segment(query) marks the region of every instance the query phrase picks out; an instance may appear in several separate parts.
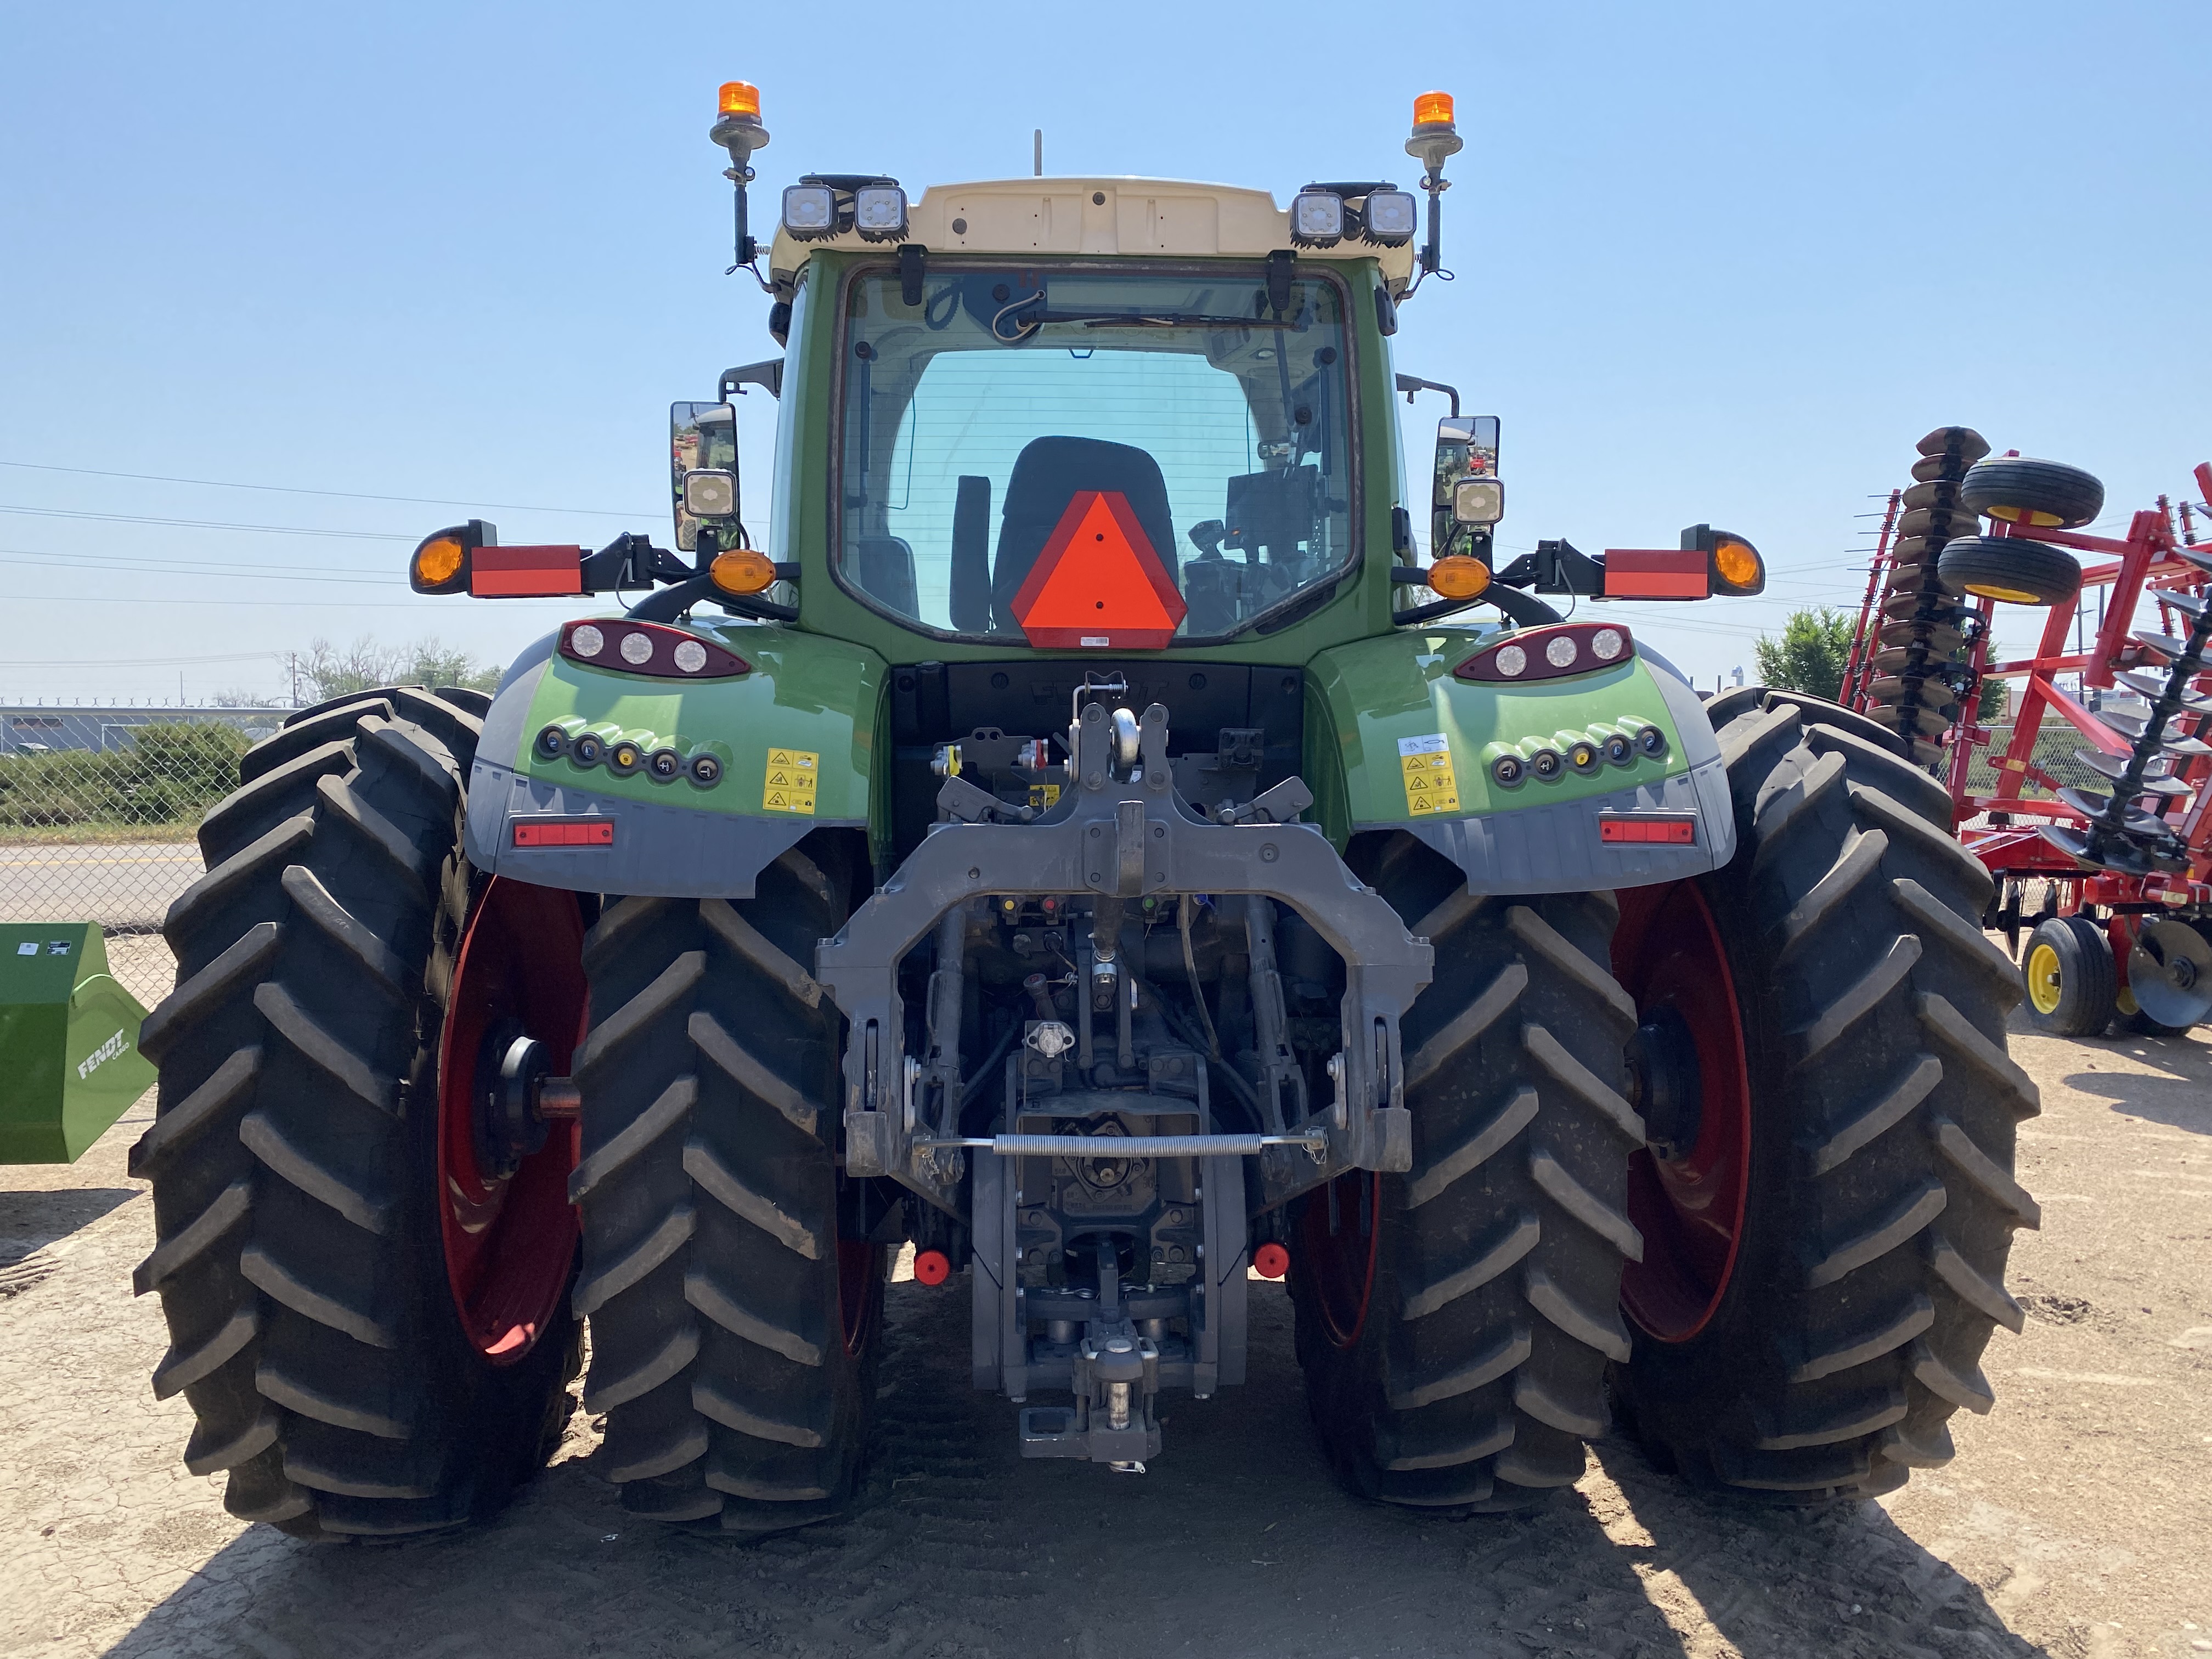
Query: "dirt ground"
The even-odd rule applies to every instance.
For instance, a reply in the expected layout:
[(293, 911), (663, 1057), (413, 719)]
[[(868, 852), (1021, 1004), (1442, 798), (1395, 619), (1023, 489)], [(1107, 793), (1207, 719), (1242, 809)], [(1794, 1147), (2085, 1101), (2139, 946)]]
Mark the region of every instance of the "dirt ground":
[(1811, 1516), (1697, 1496), (1654, 1473), (1631, 1443), (1599, 1444), (1585, 1479), (1534, 1522), (1444, 1520), (1358, 1504), (1332, 1485), (1309, 1426), (1281, 1291), (1255, 1285), (1252, 1385), (1171, 1408), (1167, 1454), (1141, 1478), (1015, 1455), (1012, 1407), (966, 1386), (964, 1285), (892, 1286), (880, 1433), (864, 1504), (844, 1522), (748, 1547), (629, 1522), (593, 1466), (598, 1437), (581, 1414), (556, 1462), (496, 1524), (443, 1540), (337, 1548), (305, 1547), (227, 1516), (216, 1479), (190, 1478), (178, 1461), (189, 1425), (184, 1401), (154, 1402), (145, 1378), (165, 1346), (157, 1306), (130, 1297), (129, 1270), (151, 1245), (150, 1204), (123, 1171), (150, 1098), (72, 1169), (0, 1169), (0, 1653), (10, 1656), (1816, 1656), (2183, 1655), (2212, 1650), (2212, 1048), (2202, 1040), (2070, 1042), (2030, 1035), (2016, 1020), (2014, 1051), (2042, 1085), (2045, 1114), (2025, 1127), (2021, 1172), (2045, 1209), (2042, 1232), (2020, 1235), (2010, 1283), (2032, 1313), (2023, 1337), (2000, 1332), (1986, 1364), (2001, 1398), (1992, 1417), (1957, 1419), (1958, 1460), (1883, 1500)]

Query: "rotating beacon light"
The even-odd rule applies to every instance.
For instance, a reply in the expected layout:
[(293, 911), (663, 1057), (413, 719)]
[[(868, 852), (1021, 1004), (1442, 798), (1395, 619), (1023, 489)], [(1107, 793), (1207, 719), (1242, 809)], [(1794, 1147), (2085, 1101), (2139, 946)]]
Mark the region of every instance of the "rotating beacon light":
[(1464, 147), (1455, 128), (1453, 96), (1442, 91), (1431, 91), (1416, 96), (1412, 133), (1405, 147), (1407, 153), (1421, 162), (1425, 170), (1419, 186), (1429, 194), (1428, 235), (1419, 258), (1423, 273), (1434, 273), (1440, 268), (1440, 194), (1449, 186), (1441, 175), (1444, 161)]
[(727, 150), (733, 164), (725, 173), (735, 187), (735, 252), (732, 270), (751, 264), (758, 253), (757, 246), (749, 230), (746, 185), (756, 177), (750, 165), (750, 153), (769, 144), (771, 137), (761, 122), (758, 88), (739, 80), (723, 83), (720, 89), (718, 118), (709, 132), (713, 141)]

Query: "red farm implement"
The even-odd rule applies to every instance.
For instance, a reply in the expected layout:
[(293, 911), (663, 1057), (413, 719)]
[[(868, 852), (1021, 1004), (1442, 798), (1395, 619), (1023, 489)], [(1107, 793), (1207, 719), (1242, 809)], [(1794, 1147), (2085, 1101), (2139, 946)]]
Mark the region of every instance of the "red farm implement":
[[(2067, 1035), (2099, 1035), (2114, 1019), (2140, 1033), (2175, 1034), (2212, 1015), (2212, 556), (2187, 501), (2135, 511), (2121, 538), (2085, 532), (2102, 508), (2102, 485), (2079, 470), (2012, 455), (1993, 458), (1972, 430), (1950, 427), (1923, 439), (1911, 489), (1892, 493), (1860, 616), (1841, 700), (1895, 731), (1917, 760), (1947, 779), (1960, 839), (1996, 879), (1986, 922), (2003, 930), (2017, 957), (2021, 931), (2031, 931), (2022, 969), (2032, 1018), (2045, 1029)], [(2000, 603), (2049, 607), (2032, 656), (1998, 659), (1993, 622)], [(2009, 727), (1980, 718), (1988, 682), (2009, 684)], [(2197, 513), (2212, 495), (2212, 463), (2196, 468)]]

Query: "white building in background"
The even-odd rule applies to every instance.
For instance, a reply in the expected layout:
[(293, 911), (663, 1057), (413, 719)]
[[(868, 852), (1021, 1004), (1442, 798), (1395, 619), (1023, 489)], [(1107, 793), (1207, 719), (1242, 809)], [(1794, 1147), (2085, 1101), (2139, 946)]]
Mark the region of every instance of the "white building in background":
[(0, 755), (20, 755), (65, 750), (107, 751), (131, 748), (137, 727), (157, 724), (226, 724), (237, 727), (252, 741), (272, 733), (293, 710), (283, 708), (202, 708), (150, 705), (139, 707), (0, 703)]

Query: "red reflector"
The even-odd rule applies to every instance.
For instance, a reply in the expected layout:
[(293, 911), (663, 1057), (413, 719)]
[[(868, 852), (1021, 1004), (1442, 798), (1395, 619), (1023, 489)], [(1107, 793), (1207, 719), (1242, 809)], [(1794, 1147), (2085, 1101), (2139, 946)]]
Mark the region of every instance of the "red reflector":
[(1284, 1278), (1290, 1264), (1289, 1252), (1279, 1243), (1269, 1242), (1261, 1244), (1254, 1252), (1253, 1263), (1255, 1269), (1262, 1278), (1273, 1280)]
[(609, 817), (575, 819), (517, 818), (512, 822), (512, 844), (518, 847), (611, 847), (615, 842), (615, 823)]
[(1695, 845), (1695, 820), (1688, 816), (1640, 817), (1607, 814), (1599, 817), (1601, 842), (1611, 844), (1655, 844)]
[(470, 593), (477, 597), (520, 597), (574, 595), (583, 592), (580, 574), (581, 547), (575, 546), (538, 545), (535, 546), (490, 546), (476, 549), (471, 562)]
[(933, 1248), (917, 1252), (914, 1263), (914, 1274), (916, 1280), (927, 1285), (933, 1286), (942, 1285), (950, 1277), (951, 1265), (945, 1252)]
[(1607, 550), (1605, 555), (1604, 594), (1607, 598), (1701, 599), (1710, 595), (1707, 556), (1701, 550)]
[(1121, 492), (1078, 490), (1015, 596), (1011, 609), (1031, 644), (1042, 648), (1166, 648), (1188, 608)]

